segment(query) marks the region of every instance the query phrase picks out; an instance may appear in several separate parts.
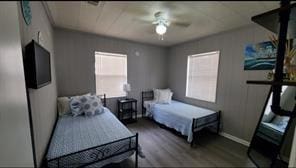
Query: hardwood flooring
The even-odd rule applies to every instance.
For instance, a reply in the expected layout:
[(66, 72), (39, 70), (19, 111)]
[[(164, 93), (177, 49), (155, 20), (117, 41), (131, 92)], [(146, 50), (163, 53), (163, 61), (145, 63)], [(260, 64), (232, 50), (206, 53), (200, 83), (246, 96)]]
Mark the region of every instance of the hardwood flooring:
[[(176, 134), (166, 129), (160, 127), (154, 122), (148, 119), (139, 119), (138, 122), (126, 125), (134, 133), (139, 132), (139, 142), (142, 148), (145, 158), (139, 158), (139, 167), (254, 167), (254, 164), (247, 158), (247, 147), (215, 134), (206, 131), (199, 133), (197, 144), (195, 148), (191, 148), (185, 137)], [(106, 166), (117, 167), (134, 167), (134, 156), (133, 156), (119, 164)]]

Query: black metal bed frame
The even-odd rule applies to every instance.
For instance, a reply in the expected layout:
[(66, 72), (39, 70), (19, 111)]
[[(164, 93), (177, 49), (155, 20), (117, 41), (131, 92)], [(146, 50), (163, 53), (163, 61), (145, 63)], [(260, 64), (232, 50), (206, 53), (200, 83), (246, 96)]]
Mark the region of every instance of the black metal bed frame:
[[(192, 139), (191, 146), (193, 146), (194, 145), (197, 137), (197, 132), (204, 128), (206, 128), (216, 125), (216, 133), (218, 134), (220, 130), (220, 122), (221, 116), (221, 112), (220, 110), (215, 113), (210, 115), (199, 118), (193, 118), (192, 124), (192, 128), (191, 128), (193, 136), (193, 141)], [(153, 91), (149, 90), (151, 91), (142, 91), (142, 118), (146, 112), (146, 108), (144, 106), (144, 101), (151, 100), (153, 100), (154, 96)], [(208, 121), (204, 123), (199, 122), (202, 120)]]
[[(193, 146), (197, 138), (197, 132), (204, 128), (206, 128), (210, 127), (214, 125), (216, 125), (216, 133), (219, 134), (220, 128), (221, 111), (220, 110), (215, 113), (210, 115), (199, 118), (193, 118), (192, 128), (193, 138), (192, 143), (191, 141), (191, 146)], [(208, 121), (206, 123), (200, 124), (201, 119), (202, 120)], [(216, 120), (211, 120), (214, 118)]]
[[(55, 158), (47, 160), (45, 156), (44, 158), (43, 165), (46, 167), (83, 167), (91, 165), (110, 158), (113, 157), (126, 153), (130, 151), (135, 151), (135, 167), (138, 167), (138, 133), (135, 134), (135, 135), (117, 140), (100, 145), (96, 146), (86, 149), (71, 153)], [(88, 160), (87, 162), (79, 163), (74, 162), (73, 164), (69, 165), (67, 165), (68, 161), (75, 161), (81, 160), (81, 157), (87, 158)], [(106, 96), (105, 94), (103, 95), (98, 95), (102, 100), (104, 107), (106, 107)], [(51, 140), (57, 123), (57, 119), (53, 130), (51, 136), (49, 144)], [(48, 146), (45, 155), (47, 154), (49, 145)], [(116, 146), (116, 148), (113, 147)]]

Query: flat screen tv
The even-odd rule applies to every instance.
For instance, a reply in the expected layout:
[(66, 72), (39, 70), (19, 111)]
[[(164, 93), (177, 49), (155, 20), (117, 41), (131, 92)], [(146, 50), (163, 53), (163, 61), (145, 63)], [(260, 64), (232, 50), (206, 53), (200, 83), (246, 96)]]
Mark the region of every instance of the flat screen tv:
[(28, 88), (38, 89), (51, 83), (51, 72), (50, 57), (50, 53), (44, 48), (36, 42), (33, 39), (25, 48), (24, 64), (25, 72), (26, 83)]

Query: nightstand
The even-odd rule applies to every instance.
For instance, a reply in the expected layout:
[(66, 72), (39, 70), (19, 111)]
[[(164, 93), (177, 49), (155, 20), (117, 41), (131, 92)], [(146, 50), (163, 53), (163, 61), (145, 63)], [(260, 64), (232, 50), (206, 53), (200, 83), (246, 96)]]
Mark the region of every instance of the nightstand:
[(137, 100), (132, 98), (125, 98), (121, 99), (118, 99), (117, 102), (117, 116), (120, 121), (125, 124), (135, 122), (137, 121)]

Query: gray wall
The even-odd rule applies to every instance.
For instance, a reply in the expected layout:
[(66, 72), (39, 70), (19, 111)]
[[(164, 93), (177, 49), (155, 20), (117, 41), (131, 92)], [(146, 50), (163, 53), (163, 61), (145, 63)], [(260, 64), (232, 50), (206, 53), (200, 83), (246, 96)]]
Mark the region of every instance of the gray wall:
[(43, 6), (41, 2), (35, 2), (31, 1), (30, 4), (31, 4), (32, 20), (30, 25), (26, 25), (23, 18), (21, 13), (21, 9), (19, 7), (19, 16), (21, 31), (21, 39), (23, 48), (27, 44), (33, 39), (38, 42), (37, 36), (37, 32), (41, 31), (43, 38), (41, 45), (49, 51), (51, 55), (51, 71), (52, 83), (37, 90), (29, 89), (29, 94), (32, 112), (32, 116), (36, 151), (36, 156), (38, 165), (40, 165), (43, 156), (51, 134), (57, 114), (56, 110), (57, 108), (56, 104), (57, 92), (56, 80), (55, 69), (55, 64), (54, 56), (55, 54), (53, 46), (53, 30), (45, 11)]
[(1, 21), (0, 31), (0, 103), (0, 167), (33, 167), (33, 156), (29, 121), (29, 117), (25, 85), (24, 75), (22, 54), (18, 19), (17, 10), (18, 10), (16, 2), (0, 2), (0, 23)]
[[(128, 81), (131, 85), (132, 90), (129, 96), (138, 99), (138, 109), (140, 112), (140, 93), (141, 91), (153, 88), (163, 88), (167, 86), (167, 51), (165, 48), (149, 45), (123, 40), (75, 31), (57, 28), (55, 30), (55, 49), (57, 57), (56, 58), (56, 66), (58, 86), (58, 92), (59, 96), (66, 96), (90, 92), (95, 93), (94, 66), (95, 59), (94, 55), (95, 51), (119, 53), (127, 54), (128, 74)], [(109, 99), (107, 102), (109, 108), (114, 112), (116, 111), (115, 100), (117, 99)], [(139, 52), (139, 56), (136, 56), (135, 52)]]
[[(250, 141), (259, 118), (269, 89), (267, 86), (249, 85), (245, 84), (247, 80), (266, 79), (267, 71), (244, 71), (244, 48), (246, 44), (267, 41), (269, 33), (259, 26), (254, 25), (214, 35), (197, 40), (170, 47), (169, 52), (169, 77), (168, 82), (169, 86), (174, 92), (174, 98), (188, 103), (205, 107), (215, 110), (221, 110), (222, 112), (223, 132), (227, 133), (245, 140)], [(211, 103), (197, 100), (185, 97), (186, 83), (186, 79), (187, 57), (188, 55), (212, 51), (215, 51), (220, 50), (220, 56), (217, 92), (217, 99), (216, 103)]]

